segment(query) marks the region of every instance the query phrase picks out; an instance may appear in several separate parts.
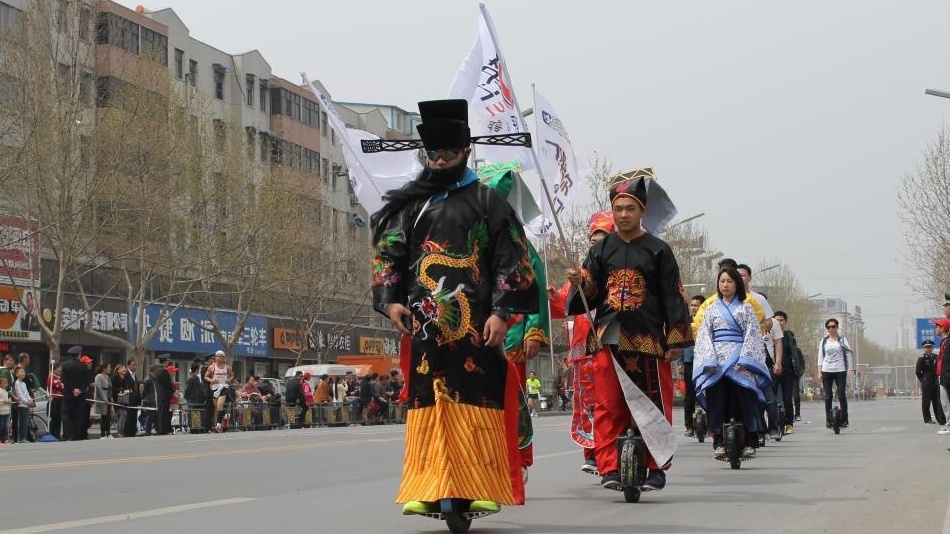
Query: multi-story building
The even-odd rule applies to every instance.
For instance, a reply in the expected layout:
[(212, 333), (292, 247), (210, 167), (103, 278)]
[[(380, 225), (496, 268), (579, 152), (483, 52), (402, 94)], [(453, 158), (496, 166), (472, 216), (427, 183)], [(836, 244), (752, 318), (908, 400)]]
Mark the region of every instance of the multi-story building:
[[(370, 258), (358, 256), (369, 252), (368, 215), (353, 195), (342, 154), (341, 141), (329, 125), (310, 89), (274, 75), (267, 60), (256, 50), (234, 55), (191, 37), (189, 29), (173, 10), (132, 10), (111, 1), (83, 0), (75, 3), (61, 0), (51, 6), (62, 31), (74, 31), (78, 40), (85, 43), (90, 52), (82, 62), (65, 57), (58, 61), (60, 77), (74, 76), (86, 108), (75, 123), (93, 133), (95, 125), (110, 113), (122, 114), (122, 102), (117, 100), (123, 89), (134, 86), (149, 99), (185, 107), (195, 124), (195, 132), (240, 131), (245, 154), (284, 180), (283, 185), (298, 193), (298, 204), (313, 207), (300, 213), (305, 227), (295, 248), (299, 254), (312, 251), (316, 262), (326, 259), (319, 254), (318, 240), (356, 254), (342, 263), (340, 288), (367, 283)], [(60, 311), (73, 320), (62, 338), (63, 344), (84, 343), (92, 354), (106, 361), (120, 361), (124, 355), (122, 345), (84, 334), (82, 324), (95, 324), (92, 329), (112, 336), (129, 338), (134, 309), (102, 287), (95, 309), (85, 309), (75, 295), (68, 295)], [(279, 299), (270, 299), (245, 325), (257, 346), (236, 356), (236, 371), (269, 374), (287, 367), (295, 348), (275, 339), (274, 325), (286, 326)], [(361, 352), (362, 347), (386, 346), (389, 351), (397, 346), (395, 333), (370, 314), (337, 329), (345, 318), (329, 312), (320, 326), (311, 347), (332, 346), (338, 354)], [(381, 110), (341, 110), (348, 123), (389, 138), (404, 136), (414, 128), (410, 114), (392, 107), (386, 116)], [(162, 341), (148, 348), (153, 352), (170, 352), (180, 360), (208, 352), (211, 345), (199, 343), (185, 327), (188, 317), (166, 319), (170, 327), (155, 338)], [(0, 0), (0, 32), (18, 22), (29, 5), (27, 0)], [(341, 300), (354, 298), (342, 289), (339, 294), (321, 293), (320, 297)], [(65, 12), (74, 12), (75, 28), (67, 28)], [(143, 77), (143, 73), (164, 72), (166, 79)], [(171, 171), (170, 161), (154, 163)], [(121, 199), (123, 191), (117, 187), (114, 197)], [(154, 198), (155, 203), (169, 202), (167, 198)], [(212, 173), (229, 177), (213, 168)], [(101, 321), (106, 315), (116, 320)], [(0, 75), (0, 95), (4, 87)]]

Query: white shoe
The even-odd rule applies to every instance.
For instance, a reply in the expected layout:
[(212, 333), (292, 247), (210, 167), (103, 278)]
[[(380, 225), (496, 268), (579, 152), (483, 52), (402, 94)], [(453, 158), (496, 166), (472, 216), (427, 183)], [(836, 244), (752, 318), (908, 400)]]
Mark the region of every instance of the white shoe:
[(720, 460), (726, 458), (726, 451), (724, 447), (720, 446), (715, 448), (714, 453), (714, 457), (715, 459)]
[(942, 426), (936, 433), (939, 435), (946, 435), (950, 434), (950, 427), (946, 426)]
[(756, 449), (752, 447), (744, 447), (741, 453), (742, 458), (750, 459), (756, 457)]

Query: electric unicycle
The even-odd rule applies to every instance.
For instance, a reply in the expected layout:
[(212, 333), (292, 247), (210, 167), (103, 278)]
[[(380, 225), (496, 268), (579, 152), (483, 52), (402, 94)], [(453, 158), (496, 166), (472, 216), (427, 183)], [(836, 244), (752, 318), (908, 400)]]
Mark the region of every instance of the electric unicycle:
[(831, 415), (831, 427), (834, 433), (835, 434), (839, 434), (842, 426), (843, 420), (843, 415), (842, 411), (838, 405), (832, 406)]
[(619, 472), (621, 483), (620, 489), (623, 493), (626, 502), (634, 503), (639, 501), (647, 474), (646, 457), (646, 446), (642, 437), (636, 429), (629, 429), (626, 434), (618, 439), (620, 467)]
[(723, 426), (723, 446), (726, 452), (725, 460), (728, 461), (732, 469), (740, 469), (742, 460), (742, 452), (745, 441), (744, 423), (734, 421), (736, 420), (731, 418), (729, 422)]
[(441, 499), (438, 503), (441, 511), (421, 514), (426, 517), (445, 521), (449, 531), (455, 534), (468, 532), (473, 519), (483, 517), (497, 513), (497, 511), (482, 511), (474, 512), (467, 510), (471, 501), (464, 499)]
[(708, 429), (707, 415), (702, 409), (698, 409), (694, 412), (693, 419), (693, 428), (695, 436), (699, 443), (704, 443)]

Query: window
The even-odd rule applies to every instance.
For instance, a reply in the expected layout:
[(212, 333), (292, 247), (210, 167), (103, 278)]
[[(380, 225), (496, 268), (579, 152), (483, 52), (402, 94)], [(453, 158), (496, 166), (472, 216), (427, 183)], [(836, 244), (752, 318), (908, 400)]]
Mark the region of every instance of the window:
[(327, 115), (325, 112), (321, 112), (322, 116), (322, 119), (321, 126), (324, 136), (326, 136), (327, 128), (328, 130), (327, 121)]
[(290, 92), (281, 88), (280, 94), (282, 114), (287, 116), (291, 116), (292, 112), (292, 96)]
[(253, 107), (255, 102), (254, 93), (255, 79), (255, 75), (246, 75), (246, 105), (249, 107)]
[(224, 99), (224, 76), (225, 72), (223, 67), (215, 63), (214, 67), (213, 90), (215, 98), (222, 100)]
[(10, 30), (20, 25), (20, 21), (22, 20), (22, 11), (10, 5), (0, 2), (0, 31)]
[(184, 72), (183, 73), (184, 65), (184, 52), (181, 50), (176, 48), (174, 51), (174, 75), (176, 79), (182, 79)]
[(81, 40), (89, 42), (90, 38), (90, 34), (92, 17), (92, 13), (91, 9), (85, 6), (80, 7), (79, 24), (79, 36)]
[(301, 119), (301, 99), (300, 95), (292, 94), (291, 114), (291, 118), (299, 122)]
[(83, 72), (80, 74), (79, 85), (79, 101), (84, 105), (90, 105), (92, 104), (91, 100), (93, 92), (93, 86), (94, 80), (93, 75), (89, 72)]
[(255, 128), (251, 127), (246, 127), (246, 142), (247, 156), (249, 160), (253, 159), (255, 155), (255, 144), (257, 137), (257, 133)]
[(268, 135), (264, 132), (259, 132), (260, 162), (267, 162), (269, 153), (271, 149), (270, 144), (270, 139)]
[(330, 172), (331, 176), (330, 178), (332, 191), (336, 191), (337, 189), (337, 171), (338, 167), (335, 165), (333, 165)]
[(141, 28), (141, 47), (142, 55), (151, 60), (167, 66), (167, 36), (158, 33), (147, 28)]
[(332, 130), (331, 128), (331, 142), (332, 146), (336, 146), (337, 143), (335, 134), (335, 130)]
[(195, 87), (198, 73), (198, 62), (190, 58), (189, 63), (189, 84), (193, 87)]
[(66, 0), (57, 0), (57, 22), (58, 30), (65, 33), (68, 27), (67, 16), (67, 12), (68, 6)]
[(219, 152), (224, 150), (226, 139), (226, 130), (224, 121), (219, 119), (213, 119), (213, 130), (215, 150), (219, 151)]
[(259, 83), (259, 104), (260, 110), (266, 113), (267, 111), (267, 101), (268, 97), (269, 85), (267, 80), (261, 80)]
[(322, 164), (321, 173), (324, 179), (325, 184), (328, 182), (330, 173), (329, 168), (329, 162), (326, 158), (322, 159)]

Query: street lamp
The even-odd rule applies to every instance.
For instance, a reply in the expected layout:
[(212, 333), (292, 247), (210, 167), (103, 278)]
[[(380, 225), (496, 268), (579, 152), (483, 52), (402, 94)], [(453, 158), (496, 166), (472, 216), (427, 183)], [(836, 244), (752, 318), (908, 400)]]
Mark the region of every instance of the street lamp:
[(764, 272), (778, 268), (782, 265), (780, 264), (775, 264), (761, 269), (759, 269), (758, 273), (760, 274)]
[(927, 95), (941, 97), (950, 99), (950, 92), (943, 91), (939, 90), (929, 89), (925, 89), (925, 94)]
[(806, 300), (810, 300), (818, 297), (823, 295), (823, 293), (819, 292), (805, 297)]

